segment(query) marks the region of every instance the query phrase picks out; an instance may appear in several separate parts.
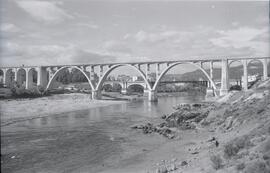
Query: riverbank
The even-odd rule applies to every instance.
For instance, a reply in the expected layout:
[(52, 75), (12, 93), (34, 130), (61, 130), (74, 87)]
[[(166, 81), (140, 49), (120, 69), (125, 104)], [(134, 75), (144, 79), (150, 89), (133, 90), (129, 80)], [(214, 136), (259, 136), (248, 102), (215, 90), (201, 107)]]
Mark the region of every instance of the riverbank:
[[(156, 130), (162, 126), (166, 133), (172, 134), (178, 138), (172, 138), (158, 149), (151, 152), (145, 158), (145, 164), (139, 165), (136, 169), (133, 165), (133, 169), (138, 170), (144, 166), (144, 171), (132, 171), (135, 172), (149, 172), (164, 173), (171, 172), (178, 173), (182, 172), (189, 173), (215, 173), (213, 172), (225, 173), (229, 172), (234, 173), (240, 172), (251, 173), (265, 173), (270, 172), (270, 79), (259, 83), (247, 92), (232, 92), (216, 101), (216, 103), (205, 106), (196, 104), (177, 106), (175, 112), (163, 117), (164, 121), (161, 123), (151, 125), (147, 124), (141, 125), (136, 129), (147, 135), (151, 134), (159, 135), (160, 131)], [(168, 138), (168, 135), (160, 134)], [(122, 172), (118, 170), (114, 172)]]
[(89, 94), (75, 93), (68, 94), (59, 94), (55, 95), (36, 98), (30, 99), (31, 98), (14, 99), (10, 99), (0, 100), (1, 112), (1, 127), (15, 122), (22, 121), (29, 119), (38, 118), (51, 115), (60, 113), (87, 109), (97, 107), (106, 106), (114, 104), (119, 104), (124, 103), (124, 101), (106, 100), (91, 100)]
[[(114, 173), (146, 173), (171, 172), (178, 173), (183, 172), (192, 173), (231, 172), (264, 173), (268, 171), (269, 163), (270, 106), (270, 80), (259, 84), (248, 92), (232, 92), (213, 103), (189, 104), (192, 106), (180, 106), (178, 101), (172, 100), (169, 105), (176, 107), (174, 112), (161, 117), (152, 116), (152, 112), (160, 112), (170, 97), (161, 99), (158, 103), (141, 102), (147, 106), (137, 108), (135, 103), (131, 104), (126, 108), (127, 104), (121, 104), (113, 109), (93, 110), (93, 112), (73, 112), (71, 111), (124, 103), (117, 101), (91, 101), (88, 95), (80, 94), (57, 95), (43, 98), (10, 100), (1, 101), (1, 106), (7, 106), (3, 112), (1, 107), (1, 124), (4, 116), (6, 124), (1, 127), (1, 138), (3, 142), (1, 146), (4, 170), (12, 170), (9, 172), (73, 172), (79, 172), (86, 173), (91, 172)], [(156, 127), (162, 124), (176, 135), (172, 138), (150, 128), (144, 129), (133, 129), (134, 125), (145, 125), (149, 123)], [(53, 116), (45, 114), (43, 118), (38, 119), (45, 111)], [(23, 122), (26, 118), (35, 120)], [(63, 111), (68, 112), (58, 116)], [(161, 107), (155, 107), (156, 103)], [(100, 116), (95, 117), (97, 112)]]

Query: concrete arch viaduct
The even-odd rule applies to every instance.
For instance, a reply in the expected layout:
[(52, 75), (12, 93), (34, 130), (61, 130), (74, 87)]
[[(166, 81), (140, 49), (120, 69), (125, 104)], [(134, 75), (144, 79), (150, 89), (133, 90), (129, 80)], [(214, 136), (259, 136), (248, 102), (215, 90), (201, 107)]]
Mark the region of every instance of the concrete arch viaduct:
[[(8, 87), (14, 81), (20, 83), (24, 80), (23, 77), (25, 74), (25, 85), (27, 90), (34, 86), (33, 75), (35, 71), (37, 74), (37, 85), (42, 87), (46, 90), (50, 90), (57, 76), (66, 69), (70, 70), (75, 69), (79, 70), (86, 78), (92, 90), (92, 99), (101, 99), (101, 93), (102, 87), (108, 77), (112, 71), (120, 67), (125, 66), (138, 72), (138, 74), (142, 77), (148, 92), (148, 101), (157, 101), (157, 87), (164, 75), (171, 69), (180, 64), (188, 64), (193, 66), (201, 71), (209, 81), (209, 86), (213, 91), (213, 95), (223, 95), (229, 92), (229, 68), (232, 63), (236, 61), (240, 62), (243, 67), (243, 85), (244, 90), (248, 90), (248, 64), (254, 61), (257, 61), (261, 63), (263, 67), (263, 78), (264, 80), (268, 78), (268, 64), (270, 61), (270, 57), (254, 57), (252, 58), (233, 58), (211, 59), (207, 60), (203, 59), (191, 60), (158, 61), (146, 62), (113, 63), (95, 64), (60, 65), (42, 66), (31, 66), (9, 67), (0, 67), (3, 77), (2, 83)], [(213, 63), (221, 63), (221, 87), (218, 89), (213, 79)], [(149, 75), (153, 67), (155, 68), (156, 80), (153, 85), (151, 84)], [(95, 74), (99, 74), (99, 78), (97, 82), (95, 82), (94, 77)], [(203, 65), (208, 64), (206, 69)]]

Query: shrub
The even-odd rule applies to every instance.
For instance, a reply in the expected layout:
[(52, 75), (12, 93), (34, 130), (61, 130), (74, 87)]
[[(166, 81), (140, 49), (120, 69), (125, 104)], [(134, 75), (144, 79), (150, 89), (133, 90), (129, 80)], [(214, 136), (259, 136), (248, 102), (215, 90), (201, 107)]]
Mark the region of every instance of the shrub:
[(224, 150), (224, 156), (227, 158), (229, 158), (233, 156), (237, 155), (238, 151), (246, 147), (251, 145), (251, 143), (248, 137), (247, 136), (243, 136), (238, 138), (237, 138), (225, 145)]
[(42, 96), (41, 91), (40, 93), (37, 87), (35, 87), (29, 90), (24, 88), (23, 86), (21, 87), (19, 87), (15, 85), (13, 85), (11, 89), (12, 95), (13, 97), (18, 98), (29, 98), (38, 97)]
[(245, 167), (245, 163), (241, 163), (237, 165), (236, 168), (237, 171), (243, 170)]
[(246, 173), (269, 173), (270, 171), (268, 167), (266, 166), (265, 162), (264, 162), (260, 160), (255, 160), (257, 161), (254, 161), (248, 164), (244, 170), (243, 172)]
[(212, 163), (213, 168), (217, 170), (223, 167), (223, 161), (220, 155), (212, 155), (210, 158), (210, 159)]

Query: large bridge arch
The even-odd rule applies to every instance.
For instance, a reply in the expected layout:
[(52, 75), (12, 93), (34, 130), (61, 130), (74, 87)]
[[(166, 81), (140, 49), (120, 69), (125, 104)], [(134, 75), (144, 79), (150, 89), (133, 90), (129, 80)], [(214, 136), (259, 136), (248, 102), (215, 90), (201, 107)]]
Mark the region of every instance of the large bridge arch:
[(116, 69), (117, 68), (124, 66), (130, 67), (139, 73), (143, 78), (145, 82), (149, 89), (150, 88), (151, 88), (149, 83), (143, 71), (136, 67), (130, 64), (116, 64), (118, 65), (114, 65), (107, 70), (99, 81), (96, 88), (96, 91), (100, 91), (101, 88), (106, 79), (112, 71)]
[(262, 59), (251, 59), (247, 61), (247, 66), (248, 66), (253, 63), (257, 63), (256, 62), (259, 64), (263, 65), (264, 63)]
[(235, 59), (237, 60), (233, 60), (229, 61), (228, 66), (229, 67), (231, 67), (232, 64), (237, 62), (241, 64), (243, 67), (243, 62), (241, 60)]
[(52, 84), (55, 80), (58, 74), (59, 74), (66, 69), (72, 68), (70, 69), (76, 69), (80, 71), (86, 78), (91, 88), (91, 90), (94, 90), (94, 87), (90, 79), (86, 73), (80, 68), (76, 66), (65, 66), (63, 67), (62, 67), (55, 72), (51, 78), (50, 78), (46, 88), (45, 91), (49, 90)]
[(215, 84), (211, 78), (208, 74), (201, 66), (191, 62), (176, 62), (178, 63), (174, 63), (169, 66), (160, 74), (155, 83), (152, 89), (154, 91), (158, 90), (157, 89), (157, 87), (161, 80), (164, 75), (172, 68), (178, 65), (183, 64), (188, 64), (192, 65), (203, 72), (206, 77), (207, 77), (210, 82), (212, 87), (213, 87), (214, 91), (214, 93), (217, 97), (217, 91), (216, 93), (217, 88)]

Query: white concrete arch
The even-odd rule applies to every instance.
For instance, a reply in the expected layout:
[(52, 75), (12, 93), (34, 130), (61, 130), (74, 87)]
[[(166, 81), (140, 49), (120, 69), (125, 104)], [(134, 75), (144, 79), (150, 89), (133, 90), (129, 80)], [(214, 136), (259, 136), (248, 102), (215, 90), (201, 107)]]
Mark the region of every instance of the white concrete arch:
[(264, 62), (263, 59), (251, 59), (247, 61), (247, 66), (248, 66), (252, 63), (257, 62), (263, 66)]
[(49, 80), (49, 81), (45, 90), (46, 92), (49, 88), (50, 89), (52, 83), (56, 78), (59, 73), (64, 70), (67, 69), (71, 68), (72, 69), (76, 69), (80, 71), (87, 79), (90, 86), (93, 91), (94, 89), (94, 87), (90, 79), (84, 71), (80, 68), (76, 66), (65, 66), (60, 68), (53, 74), (53, 75)]
[(213, 87), (215, 95), (217, 95), (216, 90), (217, 89), (215, 84), (211, 78), (208, 74), (200, 65), (190, 62), (176, 62), (178, 63), (174, 63), (167, 67), (161, 74), (157, 79), (152, 89), (152, 90), (156, 91), (158, 85), (162, 78), (169, 70), (175, 66), (182, 64), (188, 64), (192, 65), (203, 72), (210, 82), (212, 87)]
[(243, 62), (240, 60), (230, 60), (228, 66), (230, 69), (231, 64), (235, 63), (236, 62), (242, 63), (241, 64), (243, 67)]
[(145, 76), (144, 72), (136, 67), (132, 65), (128, 64), (116, 64), (118, 65), (114, 65), (107, 70), (99, 81), (96, 88), (96, 91), (100, 91), (101, 88), (106, 79), (111, 72), (115, 69), (119, 67), (124, 66), (130, 67), (136, 70), (143, 78), (146, 84), (149, 88), (151, 88), (149, 83)]

